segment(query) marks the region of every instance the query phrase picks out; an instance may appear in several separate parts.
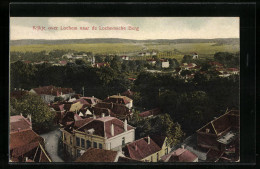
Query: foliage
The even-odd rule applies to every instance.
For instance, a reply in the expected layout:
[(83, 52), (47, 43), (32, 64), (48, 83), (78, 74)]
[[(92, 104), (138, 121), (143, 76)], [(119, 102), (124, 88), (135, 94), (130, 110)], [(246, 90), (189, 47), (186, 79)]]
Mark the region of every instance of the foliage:
[(28, 116), (26, 115), (30, 114), (32, 118), (32, 122), (33, 130), (40, 132), (42, 132), (46, 131), (52, 127), (53, 125), (53, 121), (55, 116), (55, 112), (52, 112), (50, 109), (44, 102), (41, 98), (40, 96), (33, 94), (29, 94), (22, 97), (22, 98), (16, 101), (11, 102), (11, 106), (15, 109), (16, 112), (20, 114), (21, 112), (23, 115), (24, 116)]

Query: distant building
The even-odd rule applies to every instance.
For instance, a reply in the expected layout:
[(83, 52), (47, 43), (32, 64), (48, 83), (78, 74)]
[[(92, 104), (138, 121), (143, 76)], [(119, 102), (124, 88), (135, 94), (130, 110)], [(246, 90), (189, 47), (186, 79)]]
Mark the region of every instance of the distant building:
[(144, 112), (141, 112), (139, 115), (140, 117), (145, 118), (149, 118), (155, 116), (159, 114), (161, 114), (161, 110), (159, 108), (155, 108), (155, 109), (148, 110)]
[(12, 162), (52, 162), (52, 161), (47, 153), (44, 148), (44, 139), (37, 134), (32, 130), (32, 126), (30, 114), (27, 118), (25, 118), (21, 115), (17, 115), (15, 116), (10, 116), (10, 140), (9, 144), (10, 152), (9, 161)]
[(182, 63), (180, 66), (181, 70), (190, 70), (196, 67), (197, 65), (194, 63)]
[(129, 57), (125, 55), (124, 55), (120, 57), (122, 58), (120, 59), (125, 60), (129, 60)]
[(161, 158), (161, 161), (166, 162), (198, 162), (198, 156), (195, 154), (191, 152), (183, 147), (181, 148), (180, 148), (166, 155)]
[(158, 162), (162, 156), (168, 154), (169, 146), (167, 143), (167, 138), (165, 137), (161, 138), (160, 136), (151, 137), (147, 136), (147, 137), (142, 138), (126, 145), (123, 149), (123, 151), (125, 156), (135, 160), (138, 160), (146, 162)]
[(147, 59), (148, 64), (153, 65), (157, 64), (156, 63), (156, 60), (154, 59)]
[(195, 51), (192, 55), (192, 59), (198, 59), (199, 57), (199, 56)]
[(61, 97), (65, 99), (67, 99), (75, 94), (75, 93), (72, 88), (65, 88), (57, 87), (50, 85), (52, 86), (47, 86), (36, 88), (31, 89), (29, 92), (32, 93), (39, 95), (45, 102), (49, 103), (54, 101), (55, 97)]
[(104, 62), (102, 63), (94, 63), (92, 66), (96, 68), (104, 67), (108, 66), (109, 67), (110, 66), (109, 63)]
[(125, 96), (118, 95), (115, 95), (107, 97), (104, 101), (103, 99), (103, 102), (114, 103), (125, 105), (127, 108), (131, 109), (133, 106), (133, 100)]
[(81, 152), (86, 150), (90, 148), (95, 148), (107, 150), (120, 151), (125, 144), (135, 141), (135, 128), (127, 124), (126, 119), (124, 122), (114, 117), (108, 117), (94, 118), (88, 118), (76, 121), (73, 121), (60, 129), (62, 132), (62, 138), (64, 150), (73, 158), (77, 158), (81, 156)]
[(169, 61), (164, 59), (161, 59), (162, 68), (169, 68)]

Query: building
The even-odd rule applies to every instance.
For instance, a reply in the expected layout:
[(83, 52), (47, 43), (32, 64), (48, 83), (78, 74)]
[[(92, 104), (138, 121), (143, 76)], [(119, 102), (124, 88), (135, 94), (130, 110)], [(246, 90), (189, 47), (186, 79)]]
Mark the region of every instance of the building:
[(131, 110), (123, 104), (121, 104), (110, 102), (100, 102), (93, 107), (93, 111), (97, 117), (98, 116), (101, 117), (103, 112), (105, 116), (110, 116), (115, 117), (121, 120), (127, 119), (128, 121), (132, 116), (133, 114)]
[[(198, 130), (197, 131), (197, 145), (202, 148), (209, 150), (213, 150), (218, 151), (221, 155), (221, 152), (224, 152), (224, 154), (229, 154), (233, 161), (237, 161), (239, 157), (239, 111), (235, 110), (232, 110), (227, 112), (221, 116), (213, 120)], [(210, 158), (212, 159), (212, 154)]]
[(120, 59), (125, 60), (129, 60), (129, 57), (125, 55), (124, 55), (120, 57), (122, 58)]
[(197, 53), (195, 51), (192, 55), (192, 59), (198, 59), (199, 57)]
[(169, 61), (165, 59), (160, 59), (162, 67), (163, 68), (169, 68)]
[(161, 161), (166, 162), (198, 162), (198, 156), (195, 154), (184, 148), (184, 145), (183, 147), (176, 150), (166, 155), (161, 158)]
[(17, 115), (15, 116), (11, 116), (10, 119), (10, 139), (9, 146), (10, 150), (9, 161), (12, 162), (52, 162), (52, 161), (47, 153), (44, 148), (44, 139), (37, 134), (32, 130), (32, 126), (30, 114), (27, 118), (25, 118), (21, 115)]
[(103, 102), (114, 103), (125, 105), (127, 108), (131, 109), (133, 106), (133, 100), (129, 98), (126, 96), (116, 95), (112, 95), (114, 96), (109, 96), (104, 100), (103, 101)]
[(75, 160), (75, 162), (118, 162), (119, 157), (124, 155), (118, 151), (107, 150), (94, 148), (90, 148), (85, 151), (86, 152), (82, 151), (83, 154), (80, 157)]
[(180, 66), (181, 70), (191, 70), (191, 69), (196, 67), (197, 65), (194, 63), (182, 63)]
[(86, 101), (92, 106), (96, 105), (97, 103), (101, 102), (101, 100), (93, 96), (91, 97), (82, 97), (79, 99), (84, 99)]
[(154, 65), (156, 64), (156, 60), (154, 59), (147, 59), (146, 61), (149, 63), (147, 64)]
[(64, 150), (73, 158), (78, 158), (81, 154), (80, 152), (87, 150), (89, 148), (96, 148), (100, 149), (117, 151), (121, 151), (123, 146), (128, 143), (135, 141), (135, 128), (127, 124), (126, 119), (124, 122), (114, 117), (106, 117), (96, 118), (88, 118), (76, 121), (73, 121), (60, 129), (62, 132), (62, 137)]
[(123, 153), (125, 156), (135, 160), (138, 160), (146, 162), (158, 162), (162, 156), (168, 154), (168, 152), (170, 148), (167, 142), (167, 138), (165, 137), (164, 136), (162, 140), (161, 138), (163, 137), (157, 136), (151, 137), (147, 136), (147, 137), (142, 138), (126, 145), (123, 149)]
[(55, 97), (61, 97), (66, 100), (67, 99), (74, 95), (75, 93), (72, 88), (65, 88), (57, 87), (50, 85), (52, 86), (47, 86), (36, 88), (31, 89), (29, 92), (32, 93), (39, 95), (46, 103), (49, 103), (54, 101)]
[(159, 114), (161, 114), (161, 110), (158, 108), (154, 108), (156, 109), (152, 109), (144, 112), (142, 112), (138, 115), (143, 118), (149, 118), (155, 116)]
[(104, 62), (102, 63), (95, 63), (91, 66), (97, 68), (109, 66), (108, 67), (110, 66), (109, 63)]

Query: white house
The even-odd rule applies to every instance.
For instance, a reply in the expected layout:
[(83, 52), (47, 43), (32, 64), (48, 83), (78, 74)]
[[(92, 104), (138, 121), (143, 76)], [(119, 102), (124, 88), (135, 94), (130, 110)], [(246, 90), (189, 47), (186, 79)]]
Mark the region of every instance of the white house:
[(169, 68), (169, 61), (163, 61), (162, 64), (162, 68)]

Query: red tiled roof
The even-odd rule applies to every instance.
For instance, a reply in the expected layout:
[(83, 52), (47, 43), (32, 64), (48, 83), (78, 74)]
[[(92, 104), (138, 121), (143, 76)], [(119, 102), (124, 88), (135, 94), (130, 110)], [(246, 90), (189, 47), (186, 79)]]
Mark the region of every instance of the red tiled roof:
[(76, 160), (75, 162), (115, 162), (117, 155), (118, 154), (117, 151), (108, 150), (92, 148), (88, 148), (90, 149), (87, 149), (85, 153), (77, 159)]
[(10, 145), (9, 143), (10, 149), (12, 149), (23, 146), (30, 143), (35, 142), (39, 142), (37, 141), (43, 142), (43, 138), (41, 137), (32, 130), (26, 130), (26, 131), (11, 133), (10, 136)]
[(223, 66), (221, 63), (217, 62), (209, 62), (209, 65), (214, 66), (224, 67)]
[(223, 154), (224, 152), (211, 149), (207, 152), (206, 157), (207, 155), (207, 161), (211, 161), (214, 162), (218, 160)]
[(60, 96), (62, 91), (62, 95), (63, 94), (75, 93), (74, 92), (72, 88), (63, 88), (57, 87), (50, 85), (52, 86), (46, 86), (37, 88), (33, 88), (33, 89), (36, 93), (40, 95), (43, 94), (56, 96)]
[(148, 137), (145, 137), (128, 144), (124, 147), (125, 155), (133, 159), (140, 160), (141, 160), (161, 150), (161, 149), (150, 137), (150, 144), (148, 144)]
[(22, 146), (21, 146), (11, 149), (10, 154), (12, 157), (17, 158), (30, 151), (37, 148), (39, 146), (39, 142), (34, 142), (26, 144)]
[(11, 133), (21, 131), (27, 130), (31, 130), (32, 126), (31, 128), (32, 125), (31, 122), (27, 119), (20, 115), (15, 115), (17, 116), (10, 116), (10, 131)]
[(239, 69), (235, 68), (228, 68), (225, 70), (230, 71), (239, 71)]
[(95, 104), (101, 101), (100, 99), (93, 97), (82, 97), (79, 99), (84, 99), (86, 101), (90, 104), (93, 105), (91, 104)]
[[(113, 137), (111, 133), (111, 129), (112, 123), (114, 126), (114, 136), (115, 136), (124, 132), (124, 122), (114, 117), (106, 116), (107, 117), (103, 117), (95, 119), (85, 125), (84, 125), (77, 130), (82, 131), (86, 131), (84, 130), (94, 129), (94, 133), (92, 134), (96, 135), (109, 138)], [(129, 130), (133, 129), (133, 127), (129, 125), (127, 125), (127, 130)]]
[(171, 152), (171, 156), (169, 160), (167, 161), (170, 162), (192, 162), (199, 157), (196, 157), (198, 156), (188, 150), (186, 149), (178, 148), (180, 149), (178, 149), (172, 153)]
[(141, 117), (148, 117), (152, 115), (157, 115), (161, 113), (160, 109), (158, 108), (154, 108), (156, 109), (153, 109), (143, 112), (138, 115)]

